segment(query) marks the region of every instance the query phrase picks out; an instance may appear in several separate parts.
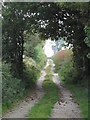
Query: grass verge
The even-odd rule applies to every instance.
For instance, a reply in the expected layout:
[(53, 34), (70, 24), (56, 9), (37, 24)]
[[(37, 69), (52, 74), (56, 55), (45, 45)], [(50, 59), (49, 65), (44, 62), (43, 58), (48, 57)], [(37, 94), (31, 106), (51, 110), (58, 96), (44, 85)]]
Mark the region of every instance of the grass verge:
[(2, 115), (2, 104), (0, 102), (0, 118)]
[(87, 88), (85, 89), (86, 88), (79, 86), (81, 85), (68, 84), (66, 85), (65, 85), (72, 93), (73, 94), (73, 98), (76, 100), (80, 107), (82, 115), (84, 118), (88, 118), (88, 89)]
[(8, 106), (3, 104), (2, 107), (2, 113), (3, 115), (9, 111), (7, 110), (10, 110), (14, 108), (17, 104), (19, 102), (23, 100), (24, 99), (26, 99), (24, 98), (30, 94), (30, 90), (32, 89), (28, 90), (30, 89), (26, 90), (25, 91), (22, 96), (23, 97), (18, 97), (18, 96), (12, 101), (14, 102), (8, 102)]
[(54, 84), (52, 80), (52, 75), (50, 74), (53, 74), (49, 71), (51, 68), (50, 64), (47, 68), (46, 73), (45, 79), (43, 83), (43, 87), (45, 91), (45, 95), (44, 96), (39, 102), (40, 103), (35, 104), (35, 105), (31, 110), (29, 113), (29, 116), (30, 120), (34, 118), (40, 118), (41, 120), (44, 119), (44, 120), (48, 118), (51, 114), (51, 111), (55, 103), (59, 98), (58, 93), (59, 91), (56, 85), (55, 86), (55, 82)]

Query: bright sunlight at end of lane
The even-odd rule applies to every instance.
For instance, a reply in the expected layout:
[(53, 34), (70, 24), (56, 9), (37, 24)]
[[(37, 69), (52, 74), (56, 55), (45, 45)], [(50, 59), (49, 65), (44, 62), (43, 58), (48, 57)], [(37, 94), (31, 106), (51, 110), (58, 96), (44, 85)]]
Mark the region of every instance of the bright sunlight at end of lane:
[(50, 40), (49, 38), (48, 41), (47, 39), (44, 47), (45, 48), (43, 48), (45, 53), (47, 57), (52, 57), (54, 54), (54, 52), (52, 48), (52, 45), (55, 45), (55, 42)]

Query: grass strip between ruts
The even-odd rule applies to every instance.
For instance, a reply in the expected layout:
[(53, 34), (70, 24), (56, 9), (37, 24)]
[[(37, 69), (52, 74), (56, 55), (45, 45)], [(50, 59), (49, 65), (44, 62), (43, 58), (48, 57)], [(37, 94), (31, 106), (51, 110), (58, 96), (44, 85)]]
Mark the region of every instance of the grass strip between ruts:
[(50, 117), (52, 109), (55, 103), (59, 98), (58, 93), (59, 91), (55, 83), (54, 84), (52, 80), (51, 65), (49, 65), (46, 70), (46, 74), (45, 79), (43, 83), (43, 87), (45, 92), (45, 94), (41, 100), (36, 104), (35, 105), (31, 110), (29, 113), (29, 116), (30, 120), (33, 118), (35, 119), (36, 118), (44, 119), (44, 120)]

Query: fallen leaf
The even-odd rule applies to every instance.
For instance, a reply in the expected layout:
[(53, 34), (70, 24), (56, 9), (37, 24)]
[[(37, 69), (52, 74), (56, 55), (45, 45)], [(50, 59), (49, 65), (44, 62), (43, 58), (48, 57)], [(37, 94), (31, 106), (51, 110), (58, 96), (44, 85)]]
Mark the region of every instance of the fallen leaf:
[(69, 96), (72, 97), (72, 95)]
[(61, 104), (58, 100), (58, 104), (61, 105)]
[(31, 100), (35, 100), (31, 97), (30, 96)]
[(62, 99), (61, 98), (60, 102), (64, 103), (64, 100)]

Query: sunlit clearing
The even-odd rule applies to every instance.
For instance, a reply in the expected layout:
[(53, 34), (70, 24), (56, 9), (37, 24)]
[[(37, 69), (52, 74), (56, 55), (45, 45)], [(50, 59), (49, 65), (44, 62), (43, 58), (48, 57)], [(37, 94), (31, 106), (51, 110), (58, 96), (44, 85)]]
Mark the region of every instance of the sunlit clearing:
[(47, 39), (44, 47), (45, 48), (43, 48), (45, 53), (47, 57), (52, 57), (54, 54), (54, 50), (53, 52), (52, 46), (55, 45), (55, 42), (50, 40), (49, 38), (48, 41)]

